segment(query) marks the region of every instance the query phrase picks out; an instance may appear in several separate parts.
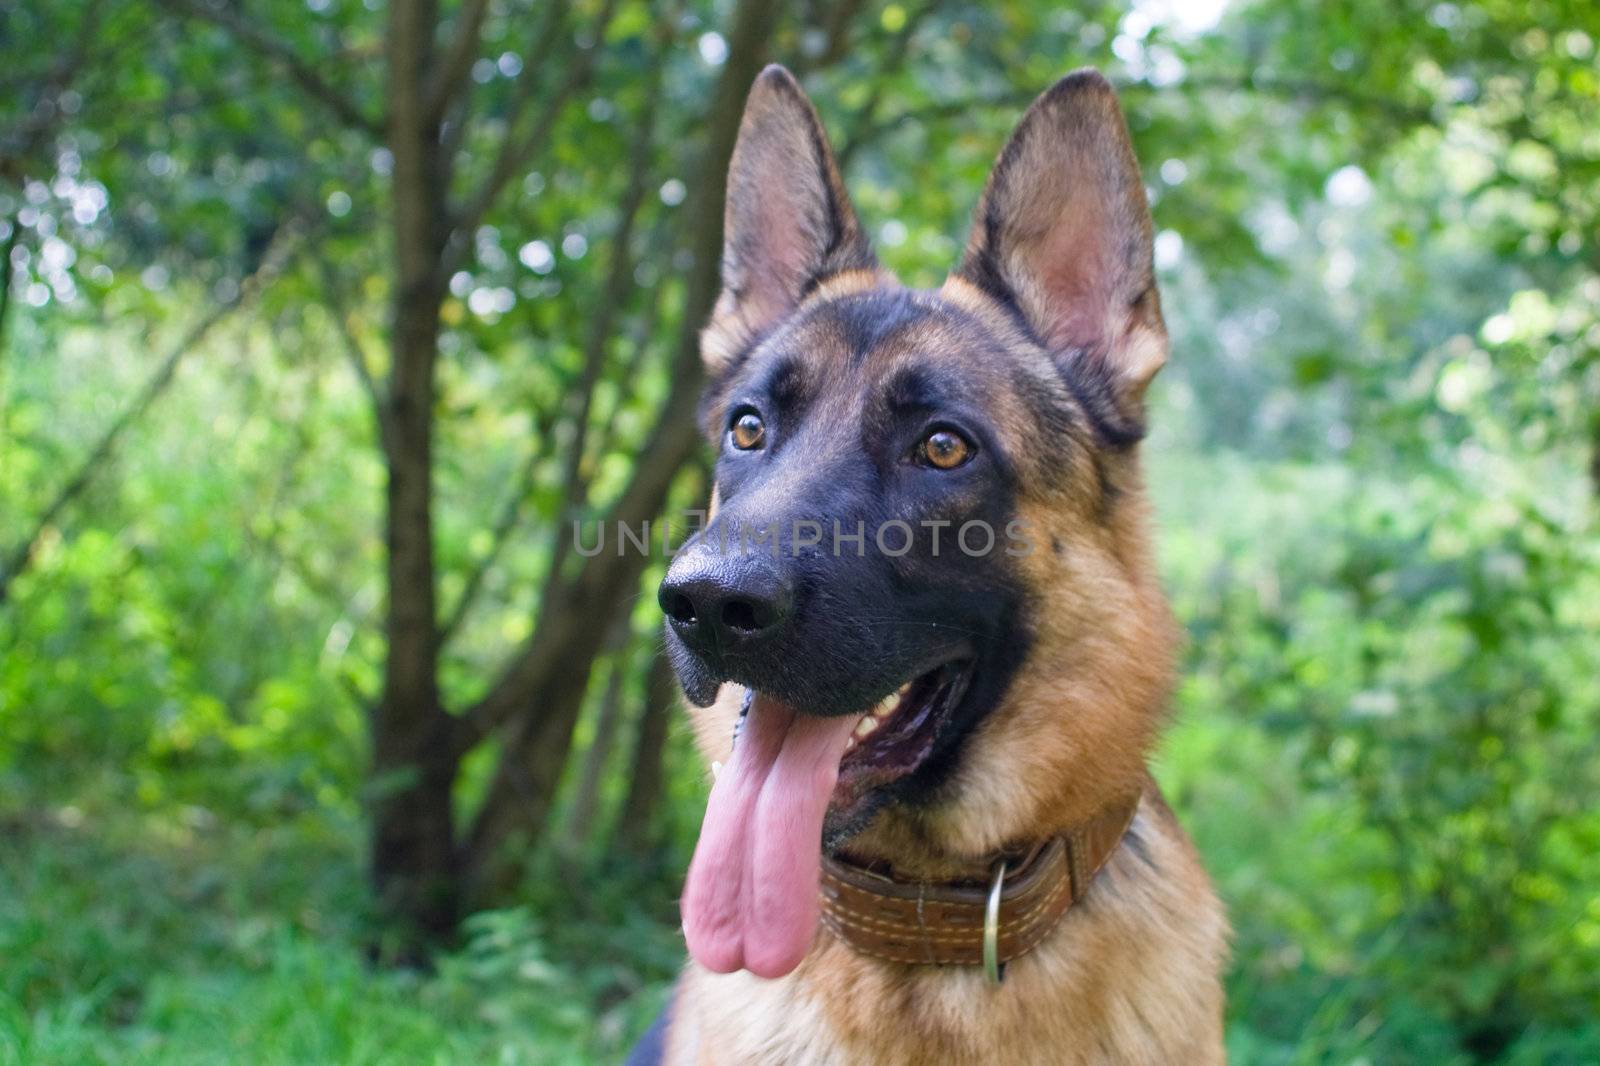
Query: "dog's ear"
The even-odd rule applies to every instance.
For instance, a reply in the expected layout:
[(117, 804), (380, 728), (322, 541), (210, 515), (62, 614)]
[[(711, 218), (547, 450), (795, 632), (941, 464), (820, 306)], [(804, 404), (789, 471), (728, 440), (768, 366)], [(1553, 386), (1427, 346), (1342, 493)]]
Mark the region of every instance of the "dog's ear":
[(702, 343), (703, 356), (713, 376), (725, 370), (755, 338), (791, 312), (822, 279), (849, 269), (874, 269), (876, 261), (851, 205), (818, 115), (793, 75), (780, 65), (770, 65), (757, 77), (748, 96), (727, 179), (721, 293)]
[(1016, 309), (1058, 361), (1085, 360), (1124, 412), (1137, 418), (1144, 389), (1166, 360), (1167, 340), (1153, 274), (1151, 217), (1138, 166), (1113, 88), (1099, 72), (1084, 68), (1064, 78), (1032, 103), (997, 160), (980, 201), (958, 275)]

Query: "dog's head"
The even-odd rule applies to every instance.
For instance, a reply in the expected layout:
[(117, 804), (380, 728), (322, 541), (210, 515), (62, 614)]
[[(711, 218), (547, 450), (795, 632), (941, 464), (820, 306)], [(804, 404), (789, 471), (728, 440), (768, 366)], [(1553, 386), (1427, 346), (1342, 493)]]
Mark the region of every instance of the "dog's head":
[[(961, 264), (938, 291), (907, 290), (876, 263), (811, 105), (788, 72), (771, 67), (752, 88), (729, 174), (722, 293), (701, 344), (710, 380), (702, 414), (717, 456), (712, 521), (675, 559), (660, 591), (672, 660), (691, 702), (706, 706), (730, 683), (756, 693), (749, 716), (783, 720), (743, 746), (800, 750), (826, 788), (825, 835), (832, 844), (895, 822), (967, 855), (1056, 829), (1116, 788), (1135, 787), (1170, 671), (1170, 621), (1147, 564), (1136, 447), (1144, 431), (1144, 390), (1166, 358), (1167, 342), (1152, 271), (1151, 221), (1139, 172), (1111, 85), (1092, 70), (1067, 76), (1030, 106), (991, 172)], [(767, 818), (756, 783), (740, 817)]]

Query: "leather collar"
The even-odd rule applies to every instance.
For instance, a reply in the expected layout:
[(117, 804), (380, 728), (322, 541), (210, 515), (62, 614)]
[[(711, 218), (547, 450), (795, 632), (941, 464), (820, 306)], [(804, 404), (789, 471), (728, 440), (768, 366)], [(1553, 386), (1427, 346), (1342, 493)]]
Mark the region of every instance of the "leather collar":
[[(824, 853), (821, 870), (822, 920), (833, 934), (863, 954), (899, 963), (978, 966), (983, 964), (987, 908), (991, 894), (990, 874), (978, 874), (976, 879), (937, 881), (907, 880)], [(1068, 909), (1083, 898), (1094, 878), (1120, 844), (1137, 811), (1139, 796), (1113, 805), (1085, 823), (1022, 850), (996, 855), (983, 865), (991, 873), (1006, 864), (999, 890), (997, 933), (999, 964), (1022, 955), (1039, 944), (1056, 926)]]

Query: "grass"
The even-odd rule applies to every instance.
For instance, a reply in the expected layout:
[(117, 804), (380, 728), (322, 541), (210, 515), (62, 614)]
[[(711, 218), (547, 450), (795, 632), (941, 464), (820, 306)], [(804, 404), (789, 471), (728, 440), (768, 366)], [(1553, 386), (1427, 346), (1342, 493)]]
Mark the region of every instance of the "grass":
[[(372, 968), (362, 952), (363, 895), (354, 837), (307, 824), (244, 832), (222, 827), (181, 831), (136, 820), (90, 821), (71, 809), (10, 827), (0, 857), (0, 1066), (265, 1064), (498, 1063), (507, 1066), (617, 1061), (662, 1002), (667, 975), (661, 967), (675, 949), (657, 922), (641, 935), (637, 922), (613, 922), (609, 945), (589, 937), (588, 957), (551, 958), (551, 944), (574, 950), (574, 936), (548, 935), (530, 907), (475, 916), (463, 944), (430, 974)], [(633, 945), (630, 958), (606, 957), (606, 948), (626, 939)]]

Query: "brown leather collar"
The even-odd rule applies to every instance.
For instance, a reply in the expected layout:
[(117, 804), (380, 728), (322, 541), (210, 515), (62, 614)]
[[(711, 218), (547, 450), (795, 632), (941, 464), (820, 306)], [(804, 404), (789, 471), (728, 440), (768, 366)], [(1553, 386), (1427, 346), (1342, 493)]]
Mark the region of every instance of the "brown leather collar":
[[(830, 931), (857, 951), (893, 962), (942, 965), (983, 965), (986, 909), (992, 888), (982, 873), (977, 880), (933, 881), (905, 880), (823, 853), (821, 873), (822, 919)], [(1083, 825), (1033, 845), (1026, 853), (1005, 853), (986, 864), (993, 871), (1004, 860), (1007, 870), (1001, 883), (997, 926), (998, 961), (1002, 964), (1033, 949), (1051, 932), (1068, 909), (1082, 898), (1097, 874), (1119, 845), (1136, 812), (1139, 796), (1112, 806)]]

